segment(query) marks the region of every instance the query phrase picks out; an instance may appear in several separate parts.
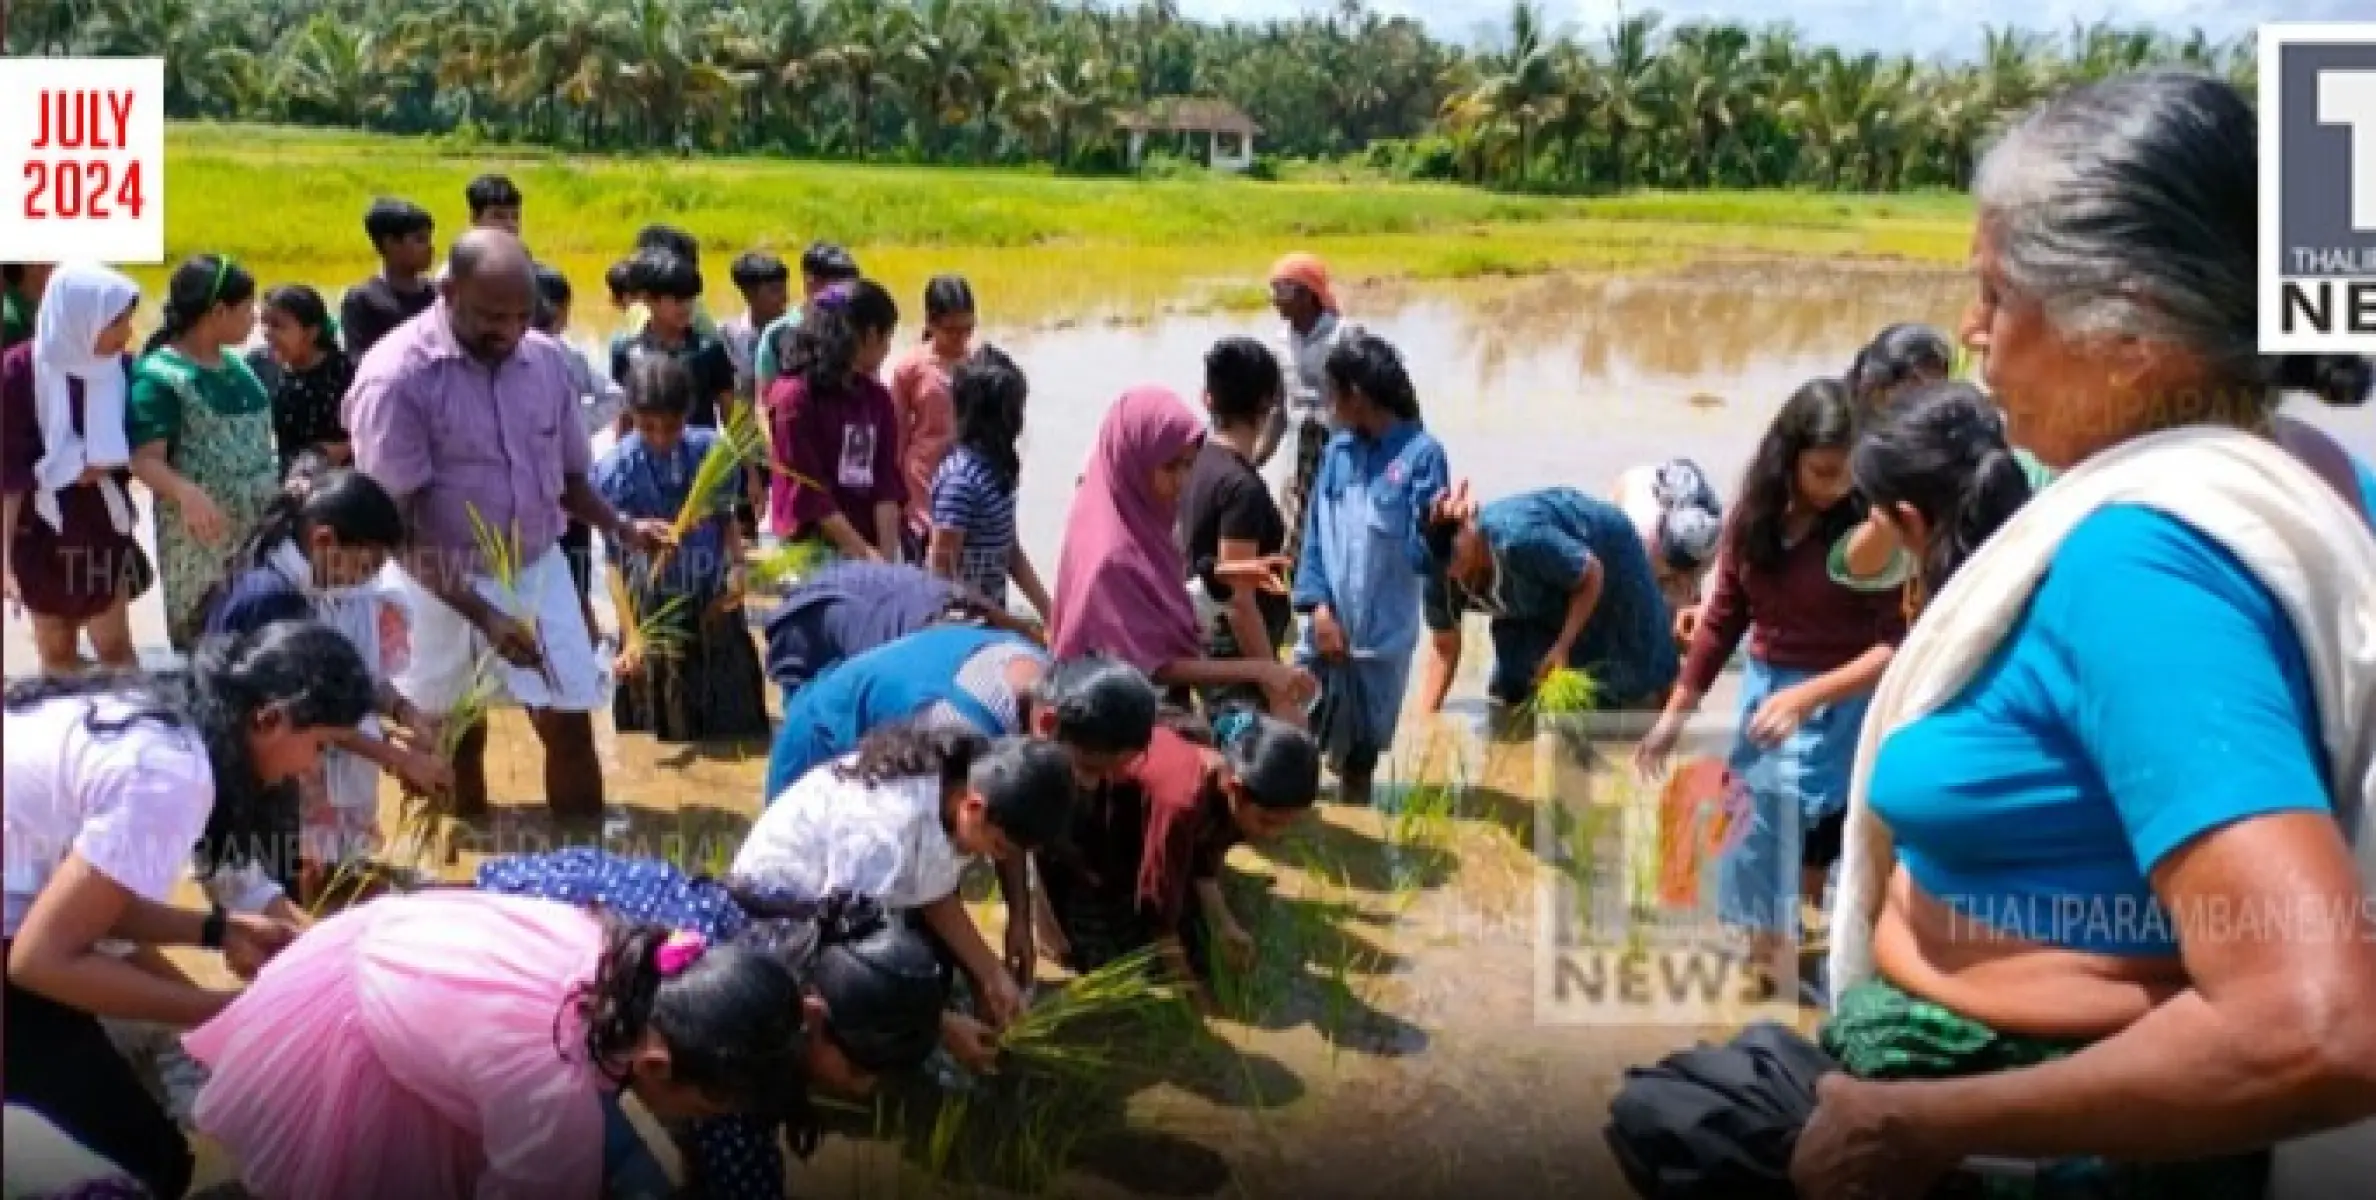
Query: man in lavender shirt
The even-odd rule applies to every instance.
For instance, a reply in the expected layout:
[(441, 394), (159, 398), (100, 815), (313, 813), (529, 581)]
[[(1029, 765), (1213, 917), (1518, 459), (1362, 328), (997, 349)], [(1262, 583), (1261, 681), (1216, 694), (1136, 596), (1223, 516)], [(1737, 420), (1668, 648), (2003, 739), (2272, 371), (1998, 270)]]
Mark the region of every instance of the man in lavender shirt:
[[(487, 677), (527, 710), (546, 750), (546, 798), (556, 818), (600, 819), (604, 787), (593, 738), (592, 711), (601, 705), (601, 671), (560, 542), (567, 514), (602, 532), (612, 545), (650, 550), (666, 537), (665, 522), (623, 520), (589, 484), (590, 446), (578, 413), (579, 397), (562, 344), (529, 330), (537, 298), (531, 261), (515, 237), (498, 229), (478, 229), (454, 243), (437, 304), (380, 340), (363, 359), (344, 406), (357, 466), (383, 484), (406, 510), (413, 542), (399, 572), (412, 616), (410, 658), (393, 683), (422, 713), (448, 714)], [(458, 815), (477, 816), (486, 812), (485, 726), (480, 723), (461, 740), (454, 764)], [(517, 567), (502, 579), (481, 549), (490, 531)]]

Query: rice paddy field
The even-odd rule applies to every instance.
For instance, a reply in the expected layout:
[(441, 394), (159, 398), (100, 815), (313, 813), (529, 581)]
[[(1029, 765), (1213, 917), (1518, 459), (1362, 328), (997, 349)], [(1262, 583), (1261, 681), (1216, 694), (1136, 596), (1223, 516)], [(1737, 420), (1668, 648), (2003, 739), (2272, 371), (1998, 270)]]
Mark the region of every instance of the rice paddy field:
[[(600, 273), (652, 220), (681, 224), (703, 240), (713, 313), (734, 311), (724, 265), (751, 246), (793, 257), (813, 238), (841, 240), (908, 305), (931, 273), (966, 273), (982, 303), (982, 336), (1014, 354), (1032, 381), (1019, 521), (1026, 548), (1052, 579), (1073, 482), (1105, 405), (1131, 385), (1157, 379), (1195, 396), (1205, 348), (1226, 335), (1275, 336), (1262, 271), (1284, 250), (1315, 249), (1337, 268), (1349, 314), (1400, 347), (1455, 472), (1488, 498), (1551, 485), (1604, 494), (1625, 467), (1680, 454), (1698, 459), (1727, 494), (1775, 406), (1803, 379), (1840, 370), (1874, 330), (1899, 320), (1952, 324), (1964, 302), (1968, 209), (1957, 196), (1641, 195), (1591, 201), (1524, 199), (1435, 187), (1063, 179), (1040, 174), (729, 160), (592, 160), (280, 129), (178, 125), (169, 132), (168, 249), (234, 253), (266, 282), (311, 281), (332, 294), (375, 269), (359, 220), (373, 195), (406, 195), (436, 213), (442, 243), (464, 224), (462, 185), (481, 170), (506, 170), (525, 190), (528, 245), (577, 284), (581, 325), (602, 324)], [(1107, 977), (1048, 1003), (998, 1075), (961, 1089), (921, 1080), (831, 1110), (834, 1135), (790, 1179), (800, 1196), (1548, 1196), (1623, 1194), (1599, 1131), (1622, 1072), (1763, 1011), (1669, 986), (1677, 971), (1726, 970), (1725, 947), (1666, 930), (1700, 901), (1694, 835), (1663, 819), (1672, 798), (1628, 782), (1624, 724), (1580, 730), (1569, 716), (1532, 731), (1490, 727), (1480, 701), (1489, 648), (1473, 625), (1449, 711), (1408, 715), (1392, 757), (1392, 787), (1373, 810), (1328, 805), (1297, 835), (1233, 855), (1225, 883), (1259, 954), (1221, 980), (1213, 1019), (1194, 1020), (1175, 997)], [(764, 746), (667, 747), (610, 731), (598, 733), (617, 846), (719, 870), (759, 809)], [(430, 839), (421, 868), (461, 879), (485, 856), (547, 848), (537, 745), (519, 714), (498, 711), (489, 759), (495, 818)], [(1722, 754), (1734, 699), (1728, 685), (1709, 700), (1695, 755)], [(2376, 452), (2376, 414), (2311, 413), (2363, 454)], [(135, 634), (162, 650), (155, 597), (135, 606)], [(10, 618), (8, 662), (31, 662), (22, 620)], [(985, 887), (974, 909), (993, 937), (1004, 915)], [(209, 1150), (202, 1178), (233, 1180), (237, 1165)], [(391, 789), (381, 815), (392, 832), (408, 822)]]
[(1154, 181), (1060, 178), (1047, 173), (742, 159), (593, 159), (501, 148), (455, 148), (431, 141), (272, 127), (176, 124), (168, 131), (168, 253), (231, 252), (267, 282), (309, 282), (332, 293), (377, 269), (360, 218), (373, 196), (404, 196), (432, 210), (443, 242), (468, 223), (462, 188), (481, 171), (507, 172), (527, 196), (524, 236), (540, 259), (567, 272), (581, 296), (600, 296), (601, 273), (649, 222), (677, 223), (702, 239), (713, 307), (732, 304), (724, 266), (740, 250), (767, 247), (791, 261), (813, 239), (841, 241), (904, 299), (934, 273), (955, 271), (971, 277), (992, 321), (1055, 322), (1193, 308), (1256, 309), (1266, 300), (1259, 273), (1288, 247), (1318, 251), (1348, 280), (1443, 281), (1675, 265), (1720, 250), (1958, 262), (1968, 237), (1966, 201), (1945, 193), (1863, 197), (1780, 192), (1648, 194), (1585, 201), (1506, 196), (1455, 186), (1257, 182), (1233, 178)]

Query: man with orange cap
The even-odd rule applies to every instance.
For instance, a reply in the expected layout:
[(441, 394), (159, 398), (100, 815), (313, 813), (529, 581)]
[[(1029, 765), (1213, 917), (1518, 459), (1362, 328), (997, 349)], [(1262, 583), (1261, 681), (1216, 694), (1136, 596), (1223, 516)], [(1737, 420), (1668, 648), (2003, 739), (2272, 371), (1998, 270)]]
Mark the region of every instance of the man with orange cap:
[[(1273, 306), (1287, 325), (1283, 353), (1285, 403), (1272, 409), (1270, 422), (1257, 446), (1255, 460), (1277, 494), (1288, 534), (1284, 552), (1292, 558), (1300, 551), (1304, 500), (1317, 469), (1321, 451), (1333, 431), (1324, 370), (1327, 357), (1344, 338), (1360, 331), (1358, 325), (1342, 320), (1326, 264), (1313, 254), (1295, 253), (1282, 258), (1272, 269), (1269, 280)], [(1291, 431), (1295, 442), (1284, 472), (1270, 468), (1284, 439)]]

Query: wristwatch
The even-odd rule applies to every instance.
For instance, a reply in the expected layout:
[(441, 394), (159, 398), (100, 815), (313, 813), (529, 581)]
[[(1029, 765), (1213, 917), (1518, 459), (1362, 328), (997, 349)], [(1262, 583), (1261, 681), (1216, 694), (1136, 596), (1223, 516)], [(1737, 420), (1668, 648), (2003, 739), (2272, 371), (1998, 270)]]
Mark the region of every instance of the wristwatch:
[(201, 926), (199, 943), (202, 948), (214, 951), (222, 951), (227, 933), (227, 913), (219, 906), (211, 909)]

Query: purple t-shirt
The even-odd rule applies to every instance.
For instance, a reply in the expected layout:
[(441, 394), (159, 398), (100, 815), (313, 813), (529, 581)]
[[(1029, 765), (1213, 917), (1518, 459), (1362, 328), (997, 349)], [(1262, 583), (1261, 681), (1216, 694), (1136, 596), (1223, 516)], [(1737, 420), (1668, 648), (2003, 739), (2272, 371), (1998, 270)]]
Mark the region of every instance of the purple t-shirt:
[(362, 360), (345, 403), (345, 421), (352, 434), (356, 465), (381, 483), (405, 507), (415, 540), (423, 547), (456, 554), (480, 570), (471, 514), (514, 539), (523, 562), (532, 562), (557, 543), (566, 525), (560, 503), (566, 478), (590, 473), (591, 447), (578, 413), (578, 391), (563, 344), (532, 331), (506, 360), (492, 368), (474, 359), (454, 338), (444, 301), (381, 339)]

